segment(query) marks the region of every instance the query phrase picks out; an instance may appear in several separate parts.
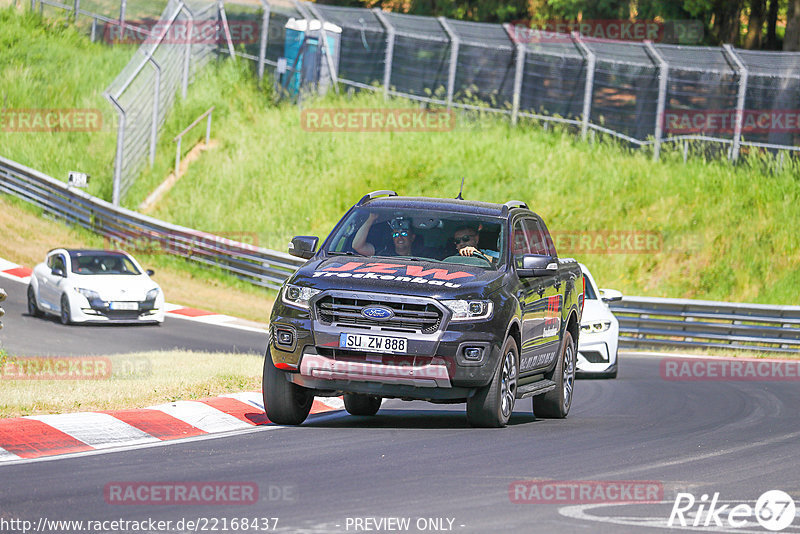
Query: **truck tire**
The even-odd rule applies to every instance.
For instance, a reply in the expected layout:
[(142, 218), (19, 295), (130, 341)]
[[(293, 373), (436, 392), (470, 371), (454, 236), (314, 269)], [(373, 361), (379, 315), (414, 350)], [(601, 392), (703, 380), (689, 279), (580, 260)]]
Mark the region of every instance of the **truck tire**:
[(467, 401), (467, 419), (471, 426), (478, 427), (505, 427), (512, 413), (517, 389), (519, 353), (516, 342), (511, 336), (504, 343), (501, 354), (501, 359), (490, 384), (480, 389), (471, 397)]
[(551, 378), (556, 384), (556, 388), (546, 394), (533, 397), (533, 410), (535, 416), (547, 418), (565, 418), (569, 412), (574, 392), (576, 352), (571, 333), (567, 331), (565, 337), (561, 353)]
[(356, 394), (343, 394), (345, 410), (352, 415), (361, 416), (373, 416), (379, 411), (382, 401), (381, 397), (368, 395)]
[(284, 425), (299, 425), (308, 417), (314, 398), (313, 391), (296, 385), (288, 381), (284, 373), (275, 367), (268, 348), (265, 357), (262, 384), (262, 388), (265, 413), (271, 422)]

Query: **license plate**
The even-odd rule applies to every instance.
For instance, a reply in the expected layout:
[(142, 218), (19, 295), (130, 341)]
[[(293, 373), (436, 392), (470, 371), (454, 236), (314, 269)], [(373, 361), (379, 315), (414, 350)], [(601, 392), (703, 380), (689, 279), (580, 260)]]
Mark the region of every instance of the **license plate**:
[(407, 353), (407, 340), (403, 338), (369, 335), (341, 333), (339, 347), (351, 350), (395, 354), (403, 354)]
[(109, 306), (111, 310), (127, 311), (138, 310), (139, 306), (139, 302), (111, 302)]

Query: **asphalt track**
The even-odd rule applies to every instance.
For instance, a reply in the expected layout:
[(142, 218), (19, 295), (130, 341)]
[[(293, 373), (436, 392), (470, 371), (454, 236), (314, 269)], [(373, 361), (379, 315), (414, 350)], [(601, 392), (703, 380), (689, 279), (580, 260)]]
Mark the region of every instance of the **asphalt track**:
[[(472, 429), (467, 426), (463, 405), (438, 405), (388, 400), (374, 418), (355, 417), (342, 413), (312, 417), (301, 428), (259, 427), (247, 431), (179, 442), (0, 466), (0, 532), (22, 532), (22, 524), (11, 520), (29, 520), (39, 532), (242, 532), (241, 525), (231, 529), (233, 518), (279, 518), (278, 532), (338, 533), (353, 532), (664, 532), (677, 493), (686, 491), (696, 497), (718, 493), (719, 505), (754, 504), (764, 491), (779, 489), (789, 493), (800, 506), (800, 418), (798, 381), (669, 381), (661, 377), (658, 357), (622, 353), (618, 380), (578, 380), (572, 411), (566, 420), (534, 419), (530, 400), (520, 401), (507, 429)], [(103, 352), (107, 346), (125, 345), (126, 350), (175, 347), (214, 350), (262, 351), (264, 340), (257, 335), (170, 318), (161, 328), (71, 327), (28, 317), (16, 310), (24, 295), (14, 284), (2, 281), (9, 294), (7, 330), (37, 336), (27, 343), (79, 353), (91, 333), (90, 350)], [(565, 481), (643, 481), (664, 488), (656, 503), (579, 504), (560, 498), (545, 504), (512, 501), (515, 481), (535, 479)], [(230, 482), (257, 486), (259, 499), (253, 504), (231, 504), (218, 496), (213, 504), (119, 504), (107, 500), (103, 490), (110, 484), (134, 482), (162, 484)], [(123, 527), (109, 523), (101, 528), (48, 527), (46, 521), (152, 521), (173, 521), (163, 529)], [(720, 515), (724, 528), (702, 528), (705, 518), (696, 505), (685, 514), (689, 524), (699, 515), (701, 527), (695, 531), (768, 532), (750, 515), (742, 527), (730, 527), (725, 513)], [(180, 520), (200, 520), (199, 528), (177, 528)], [(15, 336), (5, 336), (8, 348), (26, 346)], [(799, 516), (782, 532), (800, 532)], [(407, 529), (402, 522), (385, 523), (390, 517), (409, 521)]]
[[(26, 284), (2, 278), (0, 284), (8, 294), (7, 300), (1, 304), (7, 314), (2, 319), (4, 327), (0, 332), (2, 347), (12, 354), (19, 356), (72, 356), (121, 354), (144, 351), (181, 349), (210, 352), (249, 352), (263, 354), (266, 347), (267, 334), (227, 328), (216, 325), (205, 324), (168, 316), (162, 326), (144, 325), (62, 325), (55, 316), (33, 317), (27, 314)], [(213, 303), (208, 304), (213, 310)]]

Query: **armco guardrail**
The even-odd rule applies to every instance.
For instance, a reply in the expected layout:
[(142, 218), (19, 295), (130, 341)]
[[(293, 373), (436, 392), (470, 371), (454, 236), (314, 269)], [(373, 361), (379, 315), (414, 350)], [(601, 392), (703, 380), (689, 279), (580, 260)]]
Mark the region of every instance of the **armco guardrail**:
[[(81, 226), (122, 244), (134, 243), (184, 257), (199, 263), (220, 268), (248, 282), (265, 287), (277, 288), (303, 261), (290, 255), (238, 242), (211, 234), (171, 224), (118, 207), (73, 188), (51, 177), (0, 156), (0, 193), (7, 193), (39, 206), (50, 215)], [(740, 349), (777, 352), (800, 352), (800, 306), (777, 306), (680, 299), (626, 296), (622, 301), (612, 304), (611, 308), (620, 321), (620, 345), (624, 347), (660, 347)]]
[(630, 297), (626, 296), (623, 300), (612, 304), (611, 308), (620, 322), (620, 345), (626, 347), (639, 347), (654, 346), (684, 348), (699, 347), (703, 348), (742, 349), (776, 352), (800, 352), (800, 306), (780, 306), (666, 298)]
[(10, 194), (38, 206), (51, 215), (88, 229), (122, 245), (134, 243), (141, 247), (149, 247), (153, 250), (181, 256), (193, 261), (222, 269), (235, 276), (259, 286), (277, 288), (303, 261), (290, 255), (231, 240), (211, 234), (163, 222), (111, 204), (67, 185), (49, 176), (7, 159), (0, 157), (0, 192)]

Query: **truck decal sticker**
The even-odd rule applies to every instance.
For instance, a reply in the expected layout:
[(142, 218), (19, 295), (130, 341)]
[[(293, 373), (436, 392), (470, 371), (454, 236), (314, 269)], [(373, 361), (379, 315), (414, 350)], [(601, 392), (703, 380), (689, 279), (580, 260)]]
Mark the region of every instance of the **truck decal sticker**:
[[(341, 265), (333, 267), (329, 267), (315, 271), (314, 276), (318, 277), (317, 272), (346, 273), (377, 273), (387, 275), (405, 274), (406, 277), (379, 278), (386, 280), (411, 281), (416, 281), (414, 279), (408, 280), (403, 280), (402, 278), (410, 277), (423, 278), (433, 275), (434, 280), (450, 281), (455, 279), (476, 276), (473, 274), (462, 271), (451, 272), (443, 268), (436, 268), (426, 269), (417, 265), (407, 265), (377, 262), (373, 262), (367, 263), (351, 261)], [(365, 276), (362, 278), (376, 278), (373, 276)], [(426, 279), (426, 283), (430, 283), (434, 281)], [(449, 285), (447, 287), (459, 287)], [(405, 267), (405, 272), (403, 273), (403, 267)]]

